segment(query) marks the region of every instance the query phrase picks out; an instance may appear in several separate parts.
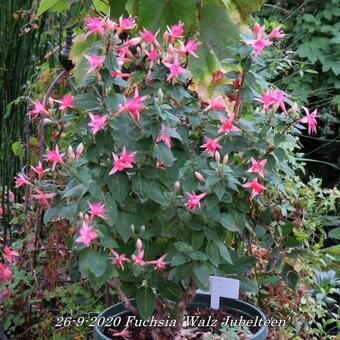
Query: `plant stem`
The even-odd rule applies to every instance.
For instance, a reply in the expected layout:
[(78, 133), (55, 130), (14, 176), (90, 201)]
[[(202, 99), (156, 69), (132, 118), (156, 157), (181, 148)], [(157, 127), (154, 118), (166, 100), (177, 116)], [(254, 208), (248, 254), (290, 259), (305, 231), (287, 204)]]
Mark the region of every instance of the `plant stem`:
[(177, 305), (176, 314), (176, 327), (174, 335), (173, 340), (180, 340), (181, 338), (181, 331), (183, 324), (183, 319), (185, 311), (194, 298), (196, 294), (197, 287), (194, 281), (192, 276), (190, 276), (189, 280), (189, 284), (181, 299)]
[(136, 308), (132, 305), (130, 300), (125, 294), (122, 290), (121, 288), (118, 280), (109, 280), (107, 283), (111, 288), (115, 290), (117, 294), (119, 299), (129, 311), (133, 314), (138, 316), (139, 314)]

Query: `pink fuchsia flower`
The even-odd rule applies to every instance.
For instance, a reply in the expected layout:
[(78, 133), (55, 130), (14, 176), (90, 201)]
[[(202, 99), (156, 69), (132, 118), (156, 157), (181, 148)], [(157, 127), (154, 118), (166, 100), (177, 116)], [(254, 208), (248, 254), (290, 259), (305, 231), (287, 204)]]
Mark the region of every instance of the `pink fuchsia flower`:
[(9, 268), (9, 267), (2, 263), (0, 263), (0, 280), (2, 281), (6, 281), (10, 279), (12, 275), (12, 271)]
[(143, 28), (143, 31), (139, 33), (139, 36), (144, 40), (146, 44), (152, 44), (157, 47), (160, 48), (160, 46), (156, 38), (160, 30), (159, 30), (155, 33), (152, 32)]
[(256, 39), (246, 39), (244, 40), (246, 44), (251, 45), (254, 53), (255, 57), (259, 56), (263, 51), (265, 47), (272, 45), (272, 42), (269, 40), (263, 39), (264, 33), (264, 29), (259, 24), (255, 23), (253, 29), (256, 35)]
[(32, 183), (28, 180), (24, 174), (20, 173), (18, 173), (16, 179), (15, 184), (15, 188), (18, 188), (24, 185), (32, 185)]
[(118, 70), (114, 71), (116, 70), (110, 72), (110, 74), (111, 76), (119, 78), (127, 78), (131, 75), (128, 73), (122, 73), (122, 72)]
[(97, 238), (97, 234), (89, 224), (85, 221), (83, 221), (83, 223), (80, 229), (80, 235), (76, 240), (77, 243), (81, 243), (89, 247), (93, 240)]
[(117, 27), (117, 23), (115, 21), (111, 20), (107, 17), (105, 17), (104, 20), (103, 25), (106, 31), (107, 30), (109, 32), (113, 32), (116, 28)]
[(104, 205), (102, 203), (98, 202), (96, 203), (88, 203), (90, 211), (91, 218), (90, 216), (90, 218), (91, 220), (95, 218), (95, 217), (99, 217), (105, 220), (108, 218), (105, 215), (106, 209)]
[(137, 254), (139, 255), (132, 255), (132, 257), (133, 263), (139, 266), (144, 266), (146, 263), (144, 259), (143, 260), (144, 255), (144, 251), (141, 251)]
[(0, 303), (2, 303), (8, 296), (9, 298), (10, 293), (10, 289), (9, 291), (8, 287), (4, 287), (2, 291), (0, 293)]
[(138, 123), (139, 123), (140, 119), (140, 110), (144, 109), (145, 107), (144, 103), (142, 102), (144, 101), (149, 97), (147, 96), (139, 96), (139, 92), (137, 86), (136, 88), (134, 97), (128, 99), (126, 103), (124, 104), (119, 104), (119, 111), (116, 113), (118, 114), (122, 112), (127, 111), (129, 112), (131, 117)]
[(268, 111), (271, 105), (281, 106), (279, 107), (285, 112), (286, 112), (286, 108), (284, 102), (287, 97), (287, 95), (283, 92), (279, 90), (273, 89), (269, 89), (264, 92), (264, 94), (259, 98), (255, 98), (255, 100), (263, 104), (264, 111)]
[(167, 263), (164, 260), (164, 259), (166, 255), (164, 255), (162, 256), (158, 259), (154, 261), (148, 261), (147, 264), (150, 264), (155, 265), (154, 269), (158, 271), (160, 271), (166, 268)]
[(11, 250), (10, 249), (10, 248), (6, 246), (6, 247), (3, 248), (3, 253), (5, 254), (6, 258), (9, 263), (13, 263), (14, 262), (16, 257), (19, 257), (19, 253), (15, 251)]
[(181, 21), (180, 20), (177, 24), (169, 26), (167, 26), (167, 33), (166, 31), (164, 35), (165, 41), (166, 43), (168, 39), (169, 36), (172, 44), (173, 44), (176, 39), (183, 38), (184, 28), (184, 23)]
[(41, 178), (44, 174), (45, 173), (49, 171), (50, 170), (49, 168), (45, 169), (43, 167), (41, 162), (40, 160), (37, 167), (35, 167), (31, 166), (32, 170), (36, 173), (38, 174), (39, 178)]
[(214, 156), (215, 152), (219, 149), (221, 148), (221, 146), (218, 142), (218, 138), (214, 139), (209, 138), (205, 137), (205, 144), (199, 147), (205, 149), (205, 151), (209, 152), (211, 156)]
[(129, 261), (129, 259), (123, 254), (119, 255), (116, 251), (112, 250), (111, 251), (111, 252), (114, 258), (113, 257), (112, 263), (116, 266), (124, 270), (124, 262)]
[[(163, 142), (166, 144), (169, 149), (171, 149), (172, 145), (171, 136), (165, 132), (167, 130), (167, 126), (166, 128), (162, 123), (161, 130), (161, 132), (159, 136), (156, 139), (156, 143)], [(174, 131), (177, 129), (175, 128), (171, 129)]]
[(258, 182), (257, 178), (255, 178), (250, 182), (248, 182), (242, 185), (242, 187), (246, 188), (250, 188), (252, 190), (251, 195), (251, 199), (252, 199), (266, 188)]
[(60, 110), (64, 112), (65, 111), (69, 108), (73, 108), (73, 104), (74, 96), (70, 95), (64, 95), (61, 100), (55, 100), (55, 102), (57, 102), (61, 104), (59, 107)]
[(35, 189), (36, 194), (33, 194), (30, 196), (39, 201), (44, 208), (48, 208), (50, 206), (49, 201), (49, 200), (57, 195), (56, 193), (45, 193), (41, 190), (39, 189)]
[(119, 22), (117, 30), (118, 35), (122, 33), (125, 30), (130, 30), (134, 28), (135, 28), (136, 24), (135, 18), (130, 16), (126, 18), (125, 19), (122, 15), (119, 19)]
[(40, 114), (42, 114), (46, 116), (49, 116), (49, 112), (47, 110), (39, 100), (38, 100), (33, 103), (33, 108), (26, 114), (34, 118), (36, 116)]
[(0, 217), (1, 219), (1, 215), (2, 217), (4, 212), (2, 207), (0, 205)]
[(49, 150), (45, 156), (46, 161), (54, 163), (52, 165), (52, 166), (51, 170), (54, 171), (56, 167), (56, 164), (65, 164), (63, 159), (65, 155), (65, 153), (59, 153), (59, 149), (58, 145), (56, 145), (55, 150)]
[(284, 37), (286, 35), (281, 31), (280, 27), (277, 27), (273, 28), (269, 35), (267, 37), (270, 39), (279, 39)]
[(259, 176), (263, 178), (264, 176), (264, 174), (263, 169), (267, 161), (265, 158), (265, 160), (257, 161), (252, 157), (251, 160), (252, 165), (250, 169), (247, 170), (247, 172), (252, 173), (258, 174)]
[(113, 333), (113, 336), (116, 337), (120, 337), (124, 339), (125, 340), (130, 340), (131, 338), (131, 333), (126, 327), (124, 330)]
[(202, 111), (205, 112), (210, 110), (215, 111), (225, 110), (225, 104), (224, 100), (222, 96), (220, 96), (210, 99), (207, 100), (208, 106)]
[(98, 114), (91, 114), (90, 112), (89, 116), (91, 120), (92, 121), (88, 123), (88, 125), (91, 129), (92, 134), (95, 135), (96, 135), (96, 133), (104, 128), (106, 123), (107, 123), (108, 119), (107, 115), (104, 115), (102, 116)]
[(182, 47), (180, 48), (180, 52), (186, 54), (190, 54), (197, 58), (199, 58), (198, 57), (195, 52), (200, 44), (199, 42), (189, 39), (184, 45), (182, 42)]
[(129, 153), (126, 151), (126, 147), (124, 145), (122, 153), (120, 157), (114, 153), (112, 153), (113, 159), (113, 168), (110, 172), (109, 175), (111, 175), (117, 172), (118, 171), (122, 171), (127, 168), (131, 168), (133, 167), (132, 163), (134, 162), (134, 157), (137, 152), (133, 152)]
[(307, 115), (300, 119), (301, 124), (302, 123), (307, 123), (308, 125), (308, 134), (315, 133), (317, 132), (317, 124), (318, 124), (316, 119), (317, 117), (317, 110), (319, 109), (315, 109), (311, 114), (307, 108), (302, 106), (302, 107), (306, 113), (306, 114)]
[(150, 64), (149, 68), (152, 68), (159, 54), (159, 51), (155, 49), (152, 47), (150, 50), (150, 51), (145, 50), (145, 54), (147, 55), (149, 62), (150, 60)]
[(187, 74), (191, 73), (186, 69), (180, 66), (179, 56), (180, 55), (176, 54), (172, 63), (163, 61), (163, 63), (168, 69), (169, 67), (170, 72), (167, 78), (167, 81), (169, 81), (175, 77), (176, 77), (181, 74)]
[(87, 73), (91, 73), (91, 72), (96, 70), (100, 68), (102, 68), (101, 67), (105, 60), (105, 55), (101, 56), (98, 56), (94, 54), (90, 55), (84, 55), (84, 56), (87, 60), (88, 64), (90, 67)]
[(86, 16), (84, 20), (88, 31), (86, 34), (86, 36), (88, 36), (94, 33), (96, 33), (102, 36), (104, 35), (105, 27), (105, 18), (103, 19), (101, 19), (97, 17), (92, 17)]
[(185, 205), (186, 210), (192, 210), (198, 207), (200, 207), (200, 200), (204, 198), (207, 194), (205, 193), (201, 193), (200, 195), (196, 195), (193, 191), (190, 195), (190, 193), (186, 193), (188, 196), (188, 200), (186, 204)]
[(219, 131), (218, 129), (218, 133), (224, 133), (226, 134), (232, 131), (241, 131), (239, 128), (234, 125), (233, 126), (234, 117), (232, 116), (226, 117), (228, 118), (224, 118), (221, 116), (219, 117), (221, 125)]

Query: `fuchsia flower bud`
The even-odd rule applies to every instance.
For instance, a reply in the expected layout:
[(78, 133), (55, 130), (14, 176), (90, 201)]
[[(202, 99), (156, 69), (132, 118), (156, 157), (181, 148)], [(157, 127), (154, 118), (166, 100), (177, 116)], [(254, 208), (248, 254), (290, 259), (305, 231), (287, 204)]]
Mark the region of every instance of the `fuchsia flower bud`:
[(143, 245), (142, 241), (138, 238), (136, 242), (136, 249), (138, 253), (141, 252)]
[(195, 172), (195, 177), (201, 182), (205, 182), (205, 180), (203, 176), (199, 172), (195, 171), (194, 174)]
[(220, 162), (220, 158), (221, 158), (220, 154), (217, 150), (215, 153), (215, 156), (214, 157), (216, 162), (219, 163)]
[(76, 151), (75, 159), (78, 160), (82, 154), (84, 150), (84, 147), (83, 143), (81, 143), (77, 146)]
[(68, 152), (68, 158), (73, 161), (74, 159), (75, 161), (75, 152), (74, 154), (73, 149), (71, 145), (68, 147), (68, 149), (67, 154)]
[(174, 191), (177, 192), (178, 192), (181, 186), (181, 183), (178, 181), (177, 180), (174, 184)]

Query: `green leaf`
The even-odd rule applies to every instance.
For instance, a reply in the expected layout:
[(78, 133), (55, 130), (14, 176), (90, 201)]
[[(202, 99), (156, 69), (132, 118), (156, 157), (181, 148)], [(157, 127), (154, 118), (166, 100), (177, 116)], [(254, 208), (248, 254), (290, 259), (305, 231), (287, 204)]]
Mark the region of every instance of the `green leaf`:
[(39, 16), (43, 14), (45, 12), (49, 10), (53, 10), (57, 12), (64, 10), (68, 7), (68, 3), (67, 0), (42, 0), (40, 3), (37, 13), (37, 16)]
[(188, 262), (188, 260), (187, 256), (186, 256), (182, 253), (178, 253), (172, 258), (171, 265), (172, 267), (176, 267), (181, 265), (187, 262)]
[(88, 184), (89, 188), (89, 191), (91, 195), (97, 198), (102, 199), (103, 197), (102, 192), (99, 186), (94, 180), (90, 180)]
[(190, 258), (197, 261), (205, 261), (207, 260), (207, 256), (202, 252), (200, 251), (196, 251), (194, 252), (189, 254)]
[(113, 198), (117, 201), (121, 203), (123, 203), (124, 199), (127, 197), (129, 188), (129, 181), (127, 175), (122, 173), (115, 173), (114, 175), (110, 176), (106, 179), (106, 182), (111, 193)]
[(88, 93), (82, 93), (75, 96), (73, 104), (75, 109), (85, 110), (88, 111), (92, 111), (97, 109), (100, 107), (96, 97), (94, 94)]
[(88, 265), (91, 272), (97, 277), (103, 275), (106, 270), (109, 263), (108, 262), (106, 254), (102, 252), (98, 252), (92, 249), (91, 249), (88, 255)]
[(330, 231), (328, 234), (328, 236), (335, 239), (340, 240), (340, 227), (336, 227), (338, 228), (335, 228), (331, 230)]
[(135, 298), (136, 296), (136, 301), (138, 310), (142, 318), (147, 319), (153, 313), (155, 306), (155, 300), (156, 298), (153, 292), (149, 287), (143, 286), (144, 287), (138, 289)]
[(117, 205), (116, 202), (110, 194), (108, 194), (105, 196), (104, 203), (108, 213), (108, 218), (106, 221), (107, 224), (111, 226), (112, 226), (116, 223), (118, 215)]
[(44, 220), (44, 225), (45, 224), (50, 221), (57, 218), (64, 218), (70, 221), (72, 221), (75, 216), (77, 212), (77, 202), (66, 206), (61, 204), (53, 207), (51, 207), (45, 212), (43, 222)]
[(189, 68), (193, 75), (196, 82), (200, 84), (200, 86), (209, 86), (211, 83), (211, 75), (214, 71), (223, 69), (219, 60), (225, 59), (226, 57), (231, 56), (230, 50), (228, 48), (231, 44), (236, 43), (239, 39), (238, 25), (235, 24), (235, 18), (237, 18), (237, 13), (234, 13), (233, 9), (225, 6), (220, 0), (205, 0), (199, 14), (200, 21), (199, 24), (199, 34), (198, 38), (202, 43), (197, 52), (198, 58), (190, 57), (189, 62)]
[(230, 254), (228, 250), (228, 249), (223, 242), (218, 242), (217, 245), (219, 249), (220, 254), (228, 263), (233, 264)]
[(117, 19), (121, 16), (123, 15), (126, 16), (127, 12), (126, 10), (127, 0), (109, 0), (110, 7), (110, 11), (111, 17)]
[(235, 221), (232, 215), (226, 213), (222, 213), (219, 218), (219, 222), (221, 223), (224, 228), (230, 231), (239, 231), (237, 227), (236, 226)]
[(219, 249), (215, 242), (208, 241), (206, 248), (206, 253), (209, 260), (216, 266), (218, 266), (220, 260)]
[(175, 24), (180, 20), (184, 22), (186, 32), (190, 32), (189, 31), (196, 18), (196, 0), (170, 0), (172, 1), (164, 0), (157, 0), (157, 7), (154, 0), (139, 0), (139, 27), (145, 27), (153, 31), (157, 31), (158, 29), (165, 30), (167, 25), (171, 25)]
[(252, 1), (246, 0), (231, 0), (231, 1), (236, 7), (242, 17), (242, 18), (246, 20), (250, 18), (251, 13), (255, 12), (260, 11), (262, 4), (266, 1), (264, 0), (250, 0)]
[(183, 293), (181, 288), (175, 283), (171, 281), (163, 279), (159, 279), (157, 282), (157, 288), (162, 297), (164, 297), (172, 301), (178, 301), (182, 295)]
[(188, 253), (193, 251), (193, 247), (189, 244), (185, 242), (181, 241), (179, 241), (174, 244), (176, 248), (177, 249), (181, 252), (183, 252)]
[(134, 223), (134, 215), (130, 213), (119, 211), (118, 214), (116, 225), (116, 229), (118, 233), (125, 243), (127, 242), (132, 235), (131, 225), (135, 224)]
[(233, 274), (238, 273), (245, 273), (249, 271), (254, 267), (256, 263), (256, 259), (254, 257), (246, 256), (242, 256), (240, 257), (235, 254), (231, 254), (231, 256), (233, 264), (227, 264), (223, 265), (223, 271), (227, 273)]
[[(102, 12), (107, 15), (109, 12), (110, 7), (108, 6), (107, 1), (101, 0), (92, 0), (93, 7), (94, 7), (96, 11), (101, 12)], [(113, 2), (117, 2), (120, 0), (116, 0)]]
[(24, 148), (23, 144), (19, 141), (12, 144), (12, 150), (15, 156), (19, 157), (19, 158), (22, 162), (24, 154)]
[(154, 157), (159, 160), (161, 161), (168, 167), (172, 166), (172, 165), (175, 160), (174, 156), (173, 156), (172, 152), (166, 145), (162, 143), (157, 143), (159, 144), (155, 144), (154, 151)]
[(193, 266), (193, 274), (194, 280), (196, 284), (201, 290), (205, 291), (209, 290), (209, 270), (207, 264), (208, 263), (200, 263)]

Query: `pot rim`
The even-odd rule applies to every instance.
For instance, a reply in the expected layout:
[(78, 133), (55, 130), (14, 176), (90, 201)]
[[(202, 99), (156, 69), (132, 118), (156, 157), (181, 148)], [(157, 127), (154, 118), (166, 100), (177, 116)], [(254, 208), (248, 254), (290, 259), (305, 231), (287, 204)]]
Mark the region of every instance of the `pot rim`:
[[(262, 310), (250, 303), (242, 300), (236, 299), (220, 297), (220, 307), (225, 307), (231, 304), (235, 306), (229, 306), (229, 310), (230, 309), (238, 314), (254, 320), (257, 316), (264, 321), (268, 320)], [(107, 308), (98, 315), (98, 319), (103, 316), (106, 317), (111, 316), (120, 317), (125, 316), (128, 312), (121, 301)], [(209, 306), (210, 302), (210, 295), (201, 294), (197, 293), (193, 302), (188, 306)], [(105, 335), (102, 331), (104, 328), (104, 326), (99, 326), (96, 324), (93, 331), (95, 337), (93, 338), (96, 339), (111, 340), (111, 338)], [(265, 339), (268, 332), (268, 327), (263, 325), (262, 325), (257, 332), (252, 335), (248, 340), (256, 339), (260, 339), (257, 337), (264, 336), (262, 339)], [(113, 310), (117, 308), (121, 310), (113, 314), (110, 310)], [(131, 302), (135, 307), (136, 305), (135, 299), (130, 299)], [(102, 338), (98, 338), (99, 335)]]

